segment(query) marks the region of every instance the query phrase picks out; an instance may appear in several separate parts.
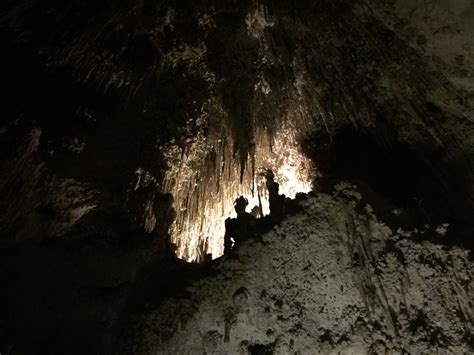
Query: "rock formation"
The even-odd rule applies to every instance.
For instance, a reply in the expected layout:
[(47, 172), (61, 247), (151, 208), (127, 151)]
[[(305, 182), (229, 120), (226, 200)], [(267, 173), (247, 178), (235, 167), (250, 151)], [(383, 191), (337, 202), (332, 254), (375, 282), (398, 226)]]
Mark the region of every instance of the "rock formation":
[[(0, 118), (0, 354), (166, 353), (294, 353), (473, 352), (472, 267), (474, 192), (474, 6), (470, 0), (357, 0), (101, 1), (4, 1), (0, 6), (1, 63), (3, 95)], [(237, 194), (253, 193), (263, 186), (256, 178), (259, 167), (273, 168), (289, 164), (314, 186), (309, 198), (298, 197), (297, 206), (280, 225), (241, 245), (231, 256), (200, 264), (179, 260), (202, 261), (205, 253), (223, 254), (221, 234), (204, 232), (203, 224), (212, 231), (225, 225), (203, 213), (212, 204), (224, 218)]]
[(446, 227), (434, 226), (418, 231), (393, 230), (376, 219), (371, 208), (354, 188), (347, 184), (339, 184), (332, 195), (323, 194), (300, 201), (302, 211), (288, 218), (279, 226), (258, 238), (248, 241), (237, 250), (237, 255), (231, 258), (227, 256), (213, 264), (211, 276), (195, 282), (187, 288), (188, 295), (166, 301), (133, 321), (135, 337), (131, 337), (124, 353), (155, 354), (256, 354), (317, 354), (454, 353), (471, 353), (473, 343), (473, 266), (466, 251), (457, 247), (448, 249), (427, 241), (419, 242), (419, 238), (431, 229), (441, 237), (445, 237)]

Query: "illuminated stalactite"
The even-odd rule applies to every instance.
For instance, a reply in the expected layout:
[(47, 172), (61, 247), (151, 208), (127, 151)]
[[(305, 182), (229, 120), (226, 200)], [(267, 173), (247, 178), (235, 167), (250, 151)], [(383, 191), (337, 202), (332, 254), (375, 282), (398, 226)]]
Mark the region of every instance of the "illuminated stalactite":
[(245, 196), (249, 202), (248, 212), (255, 207), (259, 206), (265, 216), (269, 213), (268, 194), (265, 185), (265, 181), (261, 174), (265, 168), (273, 171), (280, 186), (280, 193), (293, 199), (298, 192), (309, 192), (311, 188), (312, 166), (310, 161), (302, 152), (297, 141), (299, 133), (295, 124), (285, 123), (274, 137), (270, 137), (264, 128), (256, 131), (255, 148), (253, 154), (248, 159), (240, 182), (241, 173), (240, 163), (233, 153), (232, 144), (223, 137), (216, 140), (213, 144), (204, 139), (195, 141), (183, 151), (171, 143), (167, 150), (169, 167), (163, 183), (163, 192), (169, 192), (174, 196), (176, 213), (176, 219), (170, 230), (172, 243), (176, 244), (178, 257), (188, 261), (203, 260), (204, 254), (211, 253), (213, 258), (221, 256), (224, 250), (223, 239), (225, 232), (225, 218), (235, 217), (233, 205), (235, 199), (239, 196)]

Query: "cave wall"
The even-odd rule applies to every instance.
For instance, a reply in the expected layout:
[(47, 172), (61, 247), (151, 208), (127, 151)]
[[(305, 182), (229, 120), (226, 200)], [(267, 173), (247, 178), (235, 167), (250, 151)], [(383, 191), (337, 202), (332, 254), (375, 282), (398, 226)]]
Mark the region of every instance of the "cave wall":
[[(1, 67), (5, 95), (0, 120), (0, 273), (5, 289), (1, 302), (2, 315), (0, 351), (15, 353), (61, 353), (68, 344), (84, 344), (71, 352), (87, 349), (100, 353), (111, 351), (123, 319), (127, 319), (131, 304), (143, 301), (141, 287), (148, 266), (163, 263), (173, 270), (183, 267), (169, 256), (167, 239), (172, 200), (160, 194), (160, 184), (166, 164), (162, 147), (171, 142), (183, 152), (197, 142), (196, 138), (213, 131), (212, 139), (229, 136), (228, 153), (243, 167), (251, 155), (255, 128), (264, 127), (273, 135), (282, 117), (297, 118), (312, 125), (298, 127), (307, 136), (302, 145), (319, 168), (315, 186), (328, 192), (342, 178), (356, 183), (370, 200), (376, 214), (396, 230), (396, 224), (409, 228), (449, 224), (447, 237), (440, 238), (435, 232), (421, 233), (417, 239), (448, 245), (472, 246), (473, 178), (473, 91), (472, 6), (466, 1), (381, 1), (303, 1), (289, 2), (215, 1), (69, 2), (20, 0), (0, 4), (0, 37), (4, 46)], [(403, 211), (399, 218), (390, 213), (399, 207)], [(170, 275), (158, 273), (165, 281)]]

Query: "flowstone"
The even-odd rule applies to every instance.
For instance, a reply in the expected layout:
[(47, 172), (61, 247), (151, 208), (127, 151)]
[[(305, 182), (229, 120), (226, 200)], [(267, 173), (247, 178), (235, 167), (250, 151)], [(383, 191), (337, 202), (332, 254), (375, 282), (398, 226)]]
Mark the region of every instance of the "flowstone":
[(260, 353), (291, 354), (437, 353), (472, 353), (473, 349), (473, 264), (468, 258), (468, 252), (458, 247), (448, 248), (426, 241), (418, 242), (414, 240), (416, 232), (393, 231), (372, 214), (370, 206), (364, 206), (362, 196), (349, 184), (341, 184), (332, 195), (322, 194), (299, 201), (302, 211), (288, 218), (261, 238), (249, 240), (241, 245), (233, 256), (221, 258), (213, 263), (214, 275), (196, 282), (188, 290), (189, 296), (179, 299), (170, 299), (161, 304), (159, 308), (138, 319), (137, 336), (130, 342), (133, 353), (148, 354), (213, 354)]

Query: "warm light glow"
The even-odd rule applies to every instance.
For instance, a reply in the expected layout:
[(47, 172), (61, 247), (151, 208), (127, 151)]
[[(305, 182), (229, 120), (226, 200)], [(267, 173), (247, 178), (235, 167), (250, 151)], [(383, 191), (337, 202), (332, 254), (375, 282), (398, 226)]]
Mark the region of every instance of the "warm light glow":
[(242, 183), (240, 181), (240, 165), (233, 155), (231, 145), (221, 140), (215, 146), (203, 141), (194, 142), (195, 146), (189, 149), (189, 154), (183, 154), (172, 145), (168, 147), (167, 153), (170, 167), (166, 174), (163, 187), (165, 192), (171, 192), (175, 198), (176, 220), (170, 230), (172, 242), (177, 246), (177, 256), (188, 261), (203, 260), (205, 254), (211, 253), (213, 258), (222, 256), (224, 249), (225, 220), (230, 217), (236, 217), (233, 204), (237, 197), (244, 196), (249, 200), (248, 213), (254, 207), (260, 205), (265, 216), (269, 213), (268, 194), (265, 185), (265, 179), (259, 174), (265, 169), (271, 169), (275, 175), (275, 179), (280, 185), (280, 193), (293, 199), (298, 192), (309, 192), (311, 188), (311, 163), (301, 151), (292, 130), (283, 127), (271, 142), (265, 131), (258, 133), (255, 142), (254, 160), (251, 156), (244, 171)]

